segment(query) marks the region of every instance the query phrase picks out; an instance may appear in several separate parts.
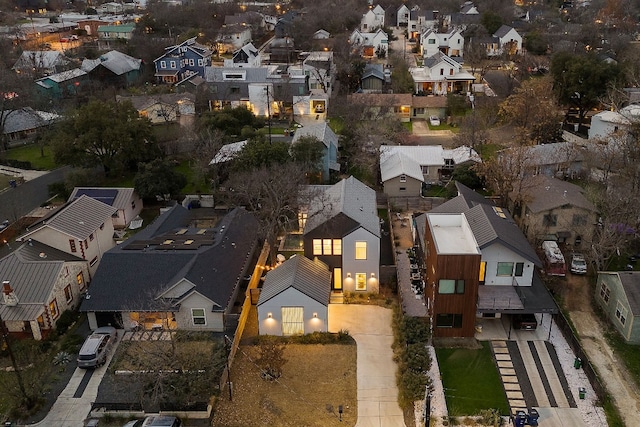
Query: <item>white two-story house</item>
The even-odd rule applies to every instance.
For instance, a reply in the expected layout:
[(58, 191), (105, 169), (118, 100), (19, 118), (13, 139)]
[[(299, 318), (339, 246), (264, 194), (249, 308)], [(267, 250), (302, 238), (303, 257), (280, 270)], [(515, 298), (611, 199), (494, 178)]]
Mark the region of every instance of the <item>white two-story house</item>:
[(26, 233), (16, 240), (23, 241), (32, 239), (82, 259), (89, 261), (89, 274), (93, 276), (104, 253), (115, 246), (112, 216), (117, 215), (117, 209), (93, 198), (82, 195), (51, 215), (39, 221), (28, 228)]
[(441, 52), (437, 52), (433, 55), (424, 59), (423, 67), (413, 67), (409, 69), (414, 81), (415, 91), (416, 94), (432, 95), (445, 95), (451, 92), (456, 93), (466, 93), (471, 91), (471, 84), (475, 81), (475, 77), (468, 72), (462, 69), (462, 65), (445, 54)]
[(380, 224), (377, 212), (375, 191), (354, 178), (349, 177), (332, 186), (316, 186), (309, 189), (309, 200), (308, 208), (301, 221), (303, 229), (304, 255), (311, 259), (318, 258), (326, 264), (332, 273), (332, 292), (379, 293), (380, 238)]
[(360, 29), (365, 32), (369, 32), (374, 30), (380, 28), (384, 27), (385, 23), (385, 10), (379, 5), (377, 5), (373, 8), (368, 10), (363, 16), (361, 20)]
[(450, 57), (462, 57), (464, 52), (464, 37), (461, 30), (456, 28), (453, 28), (444, 33), (440, 33), (432, 29), (425, 30), (420, 36), (420, 45), (421, 53), (425, 59), (432, 56), (439, 52), (441, 52)]

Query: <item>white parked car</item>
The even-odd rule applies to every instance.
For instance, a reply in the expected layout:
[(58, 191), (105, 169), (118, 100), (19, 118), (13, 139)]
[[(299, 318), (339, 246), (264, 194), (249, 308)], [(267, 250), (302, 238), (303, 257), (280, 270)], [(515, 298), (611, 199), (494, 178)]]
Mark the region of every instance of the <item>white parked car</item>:
[(433, 126), (439, 126), (441, 123), (439, 117), (435, 116), (430, 116), (429, 121), (430, 125)]
[(585, 259), (583, 255), (579, 253), (573, 253), (571, 259), (570, 271), (574, 274), (587, 274), (587, 265)]

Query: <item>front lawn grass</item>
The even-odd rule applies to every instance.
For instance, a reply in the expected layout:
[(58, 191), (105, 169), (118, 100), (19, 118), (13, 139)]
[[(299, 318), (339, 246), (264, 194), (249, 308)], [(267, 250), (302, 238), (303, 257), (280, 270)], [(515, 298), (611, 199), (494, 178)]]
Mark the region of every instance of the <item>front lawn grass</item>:
[(490, 409), (496, 409), (505, 416), (509, 413), (509, 408), (497, 368), (494, 362), (488, 342), (482, 342), (482, 348), (478, 349), (456, 348), (436, 348), (436, 352), (446, 397), (449, 414), (453, 416), (469, 416), (479, 414), (481, 410)]
[(54, 160), (52, 150), (48, 145), (44, 145), (42, 152), (40, 144), (32, 144), (9, 149), (6, 153), (7, 158), (21, 161), (30, 162), (32, 169), (39, 170), (51, 170), (56, 168), (56, 164)]
[(9, 182), (14, 178), (10, 176), (2, 174), (0, 174), (0, 190), (9, 187)]
[(607, 340), (614, 351), (616, 356), (624, 361), (626, 367), (631, 376), (631, 379), (635, 382), (636, 386), (640, 385), (640, 357), (637, 356), (640, 349), (640, 346), (626, 343), (620, 334), (616, 330), (612, 330), (605, 334)]

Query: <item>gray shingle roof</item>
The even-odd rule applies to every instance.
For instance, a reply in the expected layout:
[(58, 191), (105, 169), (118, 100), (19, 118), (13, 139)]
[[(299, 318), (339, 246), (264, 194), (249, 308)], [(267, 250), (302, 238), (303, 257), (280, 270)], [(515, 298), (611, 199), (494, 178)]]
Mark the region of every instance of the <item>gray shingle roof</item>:
[[(43, 112), (36, 111), (29, 107), (16, 110), (5, 110), (0, 115), (0, 121), (5, 117), (3, 133), (7, 134), (29, 130), (36, 129), (49, 123), (43, 116)], [(52, 115), (52, 119), (57, 117)]]
[(111, 221), (111, 217), (117, 210), (117, 209), (84, 195), (71, 202), (48, 218), (42, 221), (40, 226), (23, 236), (24, 238), (42, 227), (49, 227), (81, 240), (87, 239), (91, 233), (94, 233), (104, 222)]
[(291, 287), (301, 292), (322, 304), (326, 305), (329, 304), (331, 284), (331, 274), (326, 264), (317, 259), (313, 261), (303, 256), (298, 255), (291, 258), (275, 269), (269, 272), (266, 276), (264, 284), (259, 298), (258, 305), (261, 305), (282, 292)]
[(631, 311), (635, 316), (640, 315), (640, 272), (631, 272), (626, 271), (622, 272), (617, 273), (620, 279), (622, 285), (624, 289), (629, 305)]
[[(182, 280), (187, 280), (194, 285), (187, 293), (195, 291), (210, 299), (216, 307), (226, 308), (248, 265), (257, 244), (257, 221), (253, 215), (238, 207), (228, 214), (212, 229), (207, 229), (202, 235), (200, 229), (188, 228), (191, 218), (190, 211), (177, 204), (143, 230), (128, 240), (105, 253), (91, 285), (91, 298), (82, 302), (81, 311), (99, 311), (148, 310), (158, 309), (158, 296)], [(186, 245), (177, 242), (191, 239), (204, 241), (202, 244)], [(165, 307), (179, 305), (179, 298), (160, 303)], [(175, 239), (177, 245), (163, 245), (157, 243)], [(176, 234), (183, 229), (187, 229), (184, 233)]]
[(296, 143), (299, 139), (306, 136), (310, 136), (314, 137), (323, 143), (328, 148), (332, 140), (336, 146), (338, 138), (326, 122), (316, 123), (304, 126), (296, 131), (292, 140), (292, 143)]
[(309, 215), (305, 227), (304, 233), (306, 234), (327, 221), (342, 213), (359, 224), (365, 229), (380, 238), (380, 228), (379, 219), (377, 214), (376, 195), (375, 191), (353, 177), (341, 180), (341, 181), (325, 190), (322, 196), (311, 202), (309, 209)]
[(507, 33), (513, 29), (514, 28), (506, 25), (502, 25), (494, 34), (493, 36), (496, 37), (500, 38), (504, 37)]
[(23, 51), (20, 58), (16, 62), (12, 68), (19, 70), (36, 68), (51, 69), (57, 66), (65, 65), (71, 62), (68, 58), (66, 58), (62, 52), (56, 51)]
[(424, 178), (420, 165), (414, 160), (401, 152), (395, 152), (389, 156), (380, 164), (381, 176), (382, 182), (395, 178), (403, 174), (410, 177), (423, 182)]
[(578, 207), (590, 211), (595, 212), (596, 208), (585, 196), (582, 188), (572, 183), (543, 175), (536, 175), (525, 179), (523, 183), (523, 188), (521, 192), (525, 199), (527, 207), (534, 213), (546, 211), (566, 205)]
[(430, 211), (437, 213), (464, 213), (478, 244), (481, 249), (497, 242), (509, 248), (538, 266), (542, 265), (541, 261), (506, 209), (502, 209), (503, 216), (499, 215), (492, 203), (481, 195), (456, 181), (456, 185), (459, 195)]

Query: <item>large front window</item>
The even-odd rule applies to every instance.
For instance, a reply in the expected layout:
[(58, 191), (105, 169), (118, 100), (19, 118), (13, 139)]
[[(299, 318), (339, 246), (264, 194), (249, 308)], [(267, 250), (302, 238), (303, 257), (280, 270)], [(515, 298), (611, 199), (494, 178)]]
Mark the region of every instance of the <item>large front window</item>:
[(366, 290), (366, 273), (356, 273), (355, 277), (356, 285), (356, 290), (358, 291), (362, 291)]
[(438, 294), (464, 294), (465, 287), (464, 284), (464, 280), (444, 279), (440, 279), (439, 282)]
[(205, 309), (199, 308), (193, 308), (192, 310), (191, 308), (192, 319), (193, 325), (206, 325), (206, 320)]
[(320, 239), (313, 239), (313, 255), (322, 255), (322, 240)]
[(303, 307), (281, 307), (282, 321), (282, 329), (283, 335), (298, 335), (304, 333), (304, 314)]
[(497, 265), (497, 276), (511, 276), (513, 275), (513, 271), (514, 263), (512, 262), (498, 262)]
[(341, 239), (313, 239), (313, 255), (342, 255), (341, 245), (342, 243)]
[(543, 217), (543, 226), (547, 227), (556, 226), (557, 224), (557, 215), (551, 214), (545, 214)]
[(355, 259), (358, 260), (366, 260), (367, 258), (367, 242), (363, 242), (361, 241), (355, 243)]
[(52, 319), (56, 319), (59, 315), (59, 311), (57, 301), (58, 300), (54, 299), (50, 302), (49, 307)]

